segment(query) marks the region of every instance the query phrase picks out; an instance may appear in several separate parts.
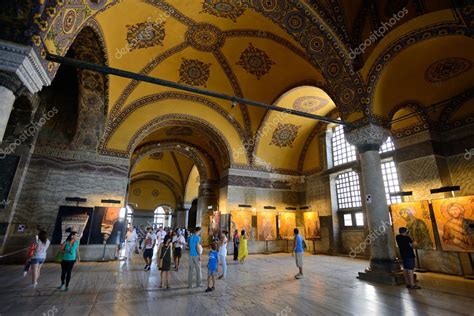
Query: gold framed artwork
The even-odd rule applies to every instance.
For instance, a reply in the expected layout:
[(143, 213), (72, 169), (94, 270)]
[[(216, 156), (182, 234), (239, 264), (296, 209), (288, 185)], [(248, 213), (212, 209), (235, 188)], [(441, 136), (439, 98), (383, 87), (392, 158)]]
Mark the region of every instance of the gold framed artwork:
[(279, 232), (280, 236), (282, 239), (286, 239), (293, 240), (294, 238), (294, 229), (296, 226), (296, 214), (293, 212), (284, 212), (279, 215)]
[(418, 246), (417, 247), (421, 249), (436, 249), (436, 245), (434, 235), (432, 222), (429, 207), (429, 203), (426, 199), (421, 201), (400, 203), (391, 205), (390, 208), (392, 219), (394, 234), (397, 235), (400, 227), (405, 227), (409, 230), (409, 234), (413, 240), (417, 242)]
[(239, 235), (242, 230), (245, 230), (248, 237), (252, 235), (252, 211), (240, 210), (236, 211), (231, 211), (231, 222), (230, 226), (232, 234), (237, 228)]
[(466, 197), (461, 197), (432, 200), (432, 205), (442, 248), (445, 251), (468, 252), (474, 252), (474, 196), (464, 196)]
[(314, 211), (310, 211), (312, 212), (304, 212), (304, 219), (305, 239), (309, 240), (318, 239), (322, 238), (321, 237), (320, 230), (320, 224), (319, 213)]
[(262, 211), (257, 213), (257, 220), (258, 236), (258, 240), (276, 240), (276, 214), (277, 213), (273, 212)]

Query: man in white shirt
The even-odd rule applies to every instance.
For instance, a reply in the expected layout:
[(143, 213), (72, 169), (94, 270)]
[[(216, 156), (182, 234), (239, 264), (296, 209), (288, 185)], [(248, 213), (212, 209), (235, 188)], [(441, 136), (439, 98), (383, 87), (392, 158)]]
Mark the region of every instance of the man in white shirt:
[(132, 255), (135, 248), (136, 247), (137, 235), (136, 231), (133, 226), (129, 226), (126, 236), (126, 241), (125, 239), (126, 246), (125, 244), (126, 251), (126, 255), (127, 261), (132, 258)]
[(145, 259), (146, 264), (144, 268), (145, 271), (149, 271), (151, 267), (152, 260), (154, 247), (156, 243), (157, 236), (153, 233), (153, 231), (151, 227), (147, 227), (147, 234), (145, 238), (145, 249), (143, 253), (144, 261)]
[(180, 259), (182, 254), (182, 248), (183, 250), (186, 244), (186, 241), (180, 230), (178, 229), (175, 236), (174, 236), (172, 241), (175, 248), (174, 255), (175, 272), (179, 270), (180, 263)]

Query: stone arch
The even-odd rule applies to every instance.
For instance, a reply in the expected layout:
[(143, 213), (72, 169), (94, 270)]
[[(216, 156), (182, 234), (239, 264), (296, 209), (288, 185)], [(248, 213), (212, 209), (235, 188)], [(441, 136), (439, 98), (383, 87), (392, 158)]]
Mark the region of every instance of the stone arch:
[(200, 149), (195, 147), (191, 144), (186, 144), (182, 142), (167, 141), (169, 142), (155, 142), (144, 145), (136, 150), (130, 164), (130, 171), (134, 168), (140, 160), (149, 155), (156, 153), (170, 151), (175, 151), (192, 160), (198, 169), (201, 180), (209, 180), (214, 178), (218, 179), (218, 174), (214, 164), (206, 153)]
[(147, 136), (157, 129), (175, 124), (180, 124), (194, 127), (205, 133), (217, 146), (220, 152), (222, 161), (224, 167), (230, 166), (233, 162), (233, 156), (231, 155), (232, 149), (226, 137), (217, 129), (206, 121), (197, 117), (189, 115), (173, 114), (167, 114), (154, 119), (143, 126), (133, 135), (127, 147), (127, 150), (131, 155), (140, 142)]

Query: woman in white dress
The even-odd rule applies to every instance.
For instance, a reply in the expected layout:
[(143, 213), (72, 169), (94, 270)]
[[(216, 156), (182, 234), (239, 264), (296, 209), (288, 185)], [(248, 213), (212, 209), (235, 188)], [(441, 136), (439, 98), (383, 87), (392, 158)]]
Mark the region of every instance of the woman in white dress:
[(219, 260), (222, 265), (222, 274), (217, 278), (220, 279), (226, 278), (227, 268), (226, 260), (227, 252), (227, 246), (228, 240), (226, 234), (228, 232), (222, 231), (221, 236), (219, 243)]

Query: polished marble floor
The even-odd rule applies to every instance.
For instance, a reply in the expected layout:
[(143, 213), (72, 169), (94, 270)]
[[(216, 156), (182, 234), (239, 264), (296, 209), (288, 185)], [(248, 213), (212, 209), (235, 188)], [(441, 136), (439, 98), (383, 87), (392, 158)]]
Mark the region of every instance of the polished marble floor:
[[(305, 278), (300, 280), (294, 278), (296, 271), (293, 258), (289, 254), (253, 255), (242, 265), (234, 263), (228, 256), (228, 279), (217, 281), (216, 291), (204, 293), (206, 287), (187, 289), (187, 259), (185, 254), (182, 269), (178, 272), (172, 272), (171, 290), (159, 289), (159, 274), (154, 265), (151, 272), (144, 272), (141, 257), (137, 256), (127, 267), (123, 262), (93, 263), (79, 263), (74, 269), (69, 293), (55, 289), (59, 282), (60, 268), (58, 264), (45, 264), (37, 289), (29, 287), (30, 275), (25, 279), (21, 278), (22, 266), (0, 265), (0, 315), (150, 315), (259, 315), (451, 315), (474, 315), (474, 282), (457, 277), (429, 273), (419, 274), (421, 290), (409, 290), (402, 286), (387, 286), (360, 281), (354, 277), (367, 266), (367, 261), (347, 258), (318, 255), (305, 255)], [(203, 278), (207, 277), (207, 269), (203, 269)]]

